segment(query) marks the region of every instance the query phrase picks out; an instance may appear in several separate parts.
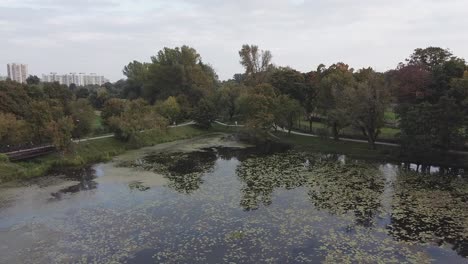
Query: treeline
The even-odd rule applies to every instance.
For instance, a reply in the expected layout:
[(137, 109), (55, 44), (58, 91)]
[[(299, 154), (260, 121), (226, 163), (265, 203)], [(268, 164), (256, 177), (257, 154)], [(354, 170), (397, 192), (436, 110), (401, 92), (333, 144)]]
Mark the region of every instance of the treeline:
[[(385, 112), (396, 113), (397, 119), (394, 124), (400, 131), (397, 139), (402, 145), (404, 154), (423, 156), (427, 154), (462, 148), (467, 139), (468, 115), (468, 75), (466, 62), (444, 49), (433, 47), (418, 49), (394, 69), (383, 73), (367, 68), (356, 70), (341, 62), (328, 66), (321, 64), (314, 71), (300, 72), (289, 67), (280, 67), (273, 64), (271, 52), (260, 50), (256, 45), (244, 45), (239, 52), (240, 62), (246, 71), (234, 75), (232, 79), (220, 82), (212, 66), (204, 62), (195, 49), (185, 46), (178, 48), (164, 48), (146, 62), (134, 61), (125, 66), (123, 72), (127, 79), (97, 87), (65, 87), (57, 84), (41, 83), (35, 78), (30, 78), (26, 86), (8, 81), (0, 83), (0, 144), (21, 144), (25, 142), (35, 142), (54, 141), (56, 145), (65, 148), (67, 137), (81, 137), (90, 133), (90, 121), (94, 109), (100, 111), (104, 130), (113, 131), (120, 139), (128, 141), (138, 136), (139, 131), (149, 129), (164, 131), (167, 125), (194, 119), (201, 127), (209, 127), (214, 120), (220, 119), (226, 122), (245, 124), (245, 133), (257, 138), (269, 137), (272, 130), (280, 127), (292, 130), (299, 119), (307, 119), (311, 131), (313, 121), (319, 121), (327, 127), (319, 133), (339, 139), (344, 129), (350, 128), (359, 131), (374, 148), (385, 123)], [(22, 131), (17, 134), (10, 131)]]

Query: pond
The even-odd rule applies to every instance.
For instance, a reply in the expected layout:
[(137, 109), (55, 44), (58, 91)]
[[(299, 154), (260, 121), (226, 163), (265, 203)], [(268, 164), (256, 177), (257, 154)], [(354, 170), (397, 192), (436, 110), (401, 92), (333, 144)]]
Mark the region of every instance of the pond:
[(254, 147), (238, 142), (226, 134), (163, 144), (130, 152), (116, 158), (112, 162), (96, 164), (86, 168), (56, 172), (42, 178), (0, 187), (0, 263), (272, 263), (389, 263), (468, 263), (468, 181), (465, 170), (425, 167), (422, 174), (419, 167), (411, 164), (392, 164), (355, 160), (342, 155), (327, 155), (311, 152), (298, 151), (283, 145), (265, 145)]

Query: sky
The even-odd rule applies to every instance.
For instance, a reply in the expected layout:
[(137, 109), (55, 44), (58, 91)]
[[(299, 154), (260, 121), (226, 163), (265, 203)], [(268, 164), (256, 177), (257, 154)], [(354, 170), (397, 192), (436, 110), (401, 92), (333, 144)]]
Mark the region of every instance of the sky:
[(468, 0), (239, 0), (231, 1), (209, 0), (171, 0), (166, 1), (142, 0), (0, 0), (0, 75), (6, 75), (6, 63), (16, 62), (28, 64), (30, 74), (40, 75), (46, 73), (91, 72), (101, 74), (113, 81), (123, 78), (122, 68), (132, 60), (147, 61), (162, 48), (189, 45), (199, 52), (204, 62), (213, 65), (221, 80), (229, 79), (236, 73), (242, 72), (238, 52), (243, 44), (257, 44), (260, 49), (272, 51), (273, 63), (278, 66), (288, 66), (304, 72), (316, 69), (320, 63), (327, 65), (342, 61), (356, 69), (369, 66), (380, 71), (392, 69), (411, 54), (414, 49), (435, 46), (450, 49), (456, 56), (468, 59)]

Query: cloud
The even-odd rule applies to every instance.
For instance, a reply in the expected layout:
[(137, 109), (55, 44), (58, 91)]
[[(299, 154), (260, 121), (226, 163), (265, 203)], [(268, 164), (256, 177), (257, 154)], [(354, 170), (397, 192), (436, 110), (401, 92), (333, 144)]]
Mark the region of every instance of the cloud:
[(370, 66), (382, 70), (393, 68), (416, 48), (435, 45), (450, 49), (458, 56), (468, 58), (468, 51), (465, 47), (468, 40), (468, 35), (465, 28), (468, 23), (468, 3), (463, 0), (396, 0), (392, 1), (374, 0), (349, 1), (345, 0), (244, 0), (233, 1), (211, 0), (183, 0), (161, 1), (139, 0), (86, 0), (0, 0), (0, 32), (6, 41), (0, 42), (0, 64), (16, 61), (28, 63), (34, 74), (53, 71), (60, 72), (81, 71), (102, 73), (114, 81), (122, 77), (121, 70), (125, 64), (134, 59), (146, 61), (160, 49), (166, 46), (171, 47), (187, 44), (196, 48), (202, 56), (204, 61), (213, 65), (222, 79), (230, 78), (234, 73), (242, 71), (237, 52), (243, 43), (251, 43), (272, 51), (275, 64), (292, 67), (302, 71), (313, 70), (320, 63), (330, 64), (341, 60), (356, 68)]

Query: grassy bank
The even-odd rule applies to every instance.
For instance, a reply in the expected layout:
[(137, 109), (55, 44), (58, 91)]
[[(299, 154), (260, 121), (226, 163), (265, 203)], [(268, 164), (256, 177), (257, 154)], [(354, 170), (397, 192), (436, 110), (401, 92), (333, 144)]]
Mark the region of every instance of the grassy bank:
[[(278, 132), (274, 134), (279, 137), (282, 142), (288, 143), (301, 150), (306, 150), (328, 154), (341, 154), (349, 156), (353, 158), (360, 159), (395, 162), (399, 162), (422, 163), (422, 162), (415, 160), (409, 160), (406, 158), (402, 158), (400, 154), (400, 147), (395, 146), (377, 145), (376, 149), (372, 149), (367, 143), (340, 141), (336, 141), (331, 139), (316, 137), (309, 137)], [(468, 168), (468, 156), (459, 154), (445, 154), (445, 155), (429, 160), (424, 161), (423, 163), (436, 166), (449, 167), (459, 167)]]
[(185, 126), (168, 129), (167, 133), (161, 133), (153, 131), (149, 131), (141, 133), (138, 138), (130, 142), (123, 142), (119, 141), (114, 138), (107, 138), (77, 143), (74, 143), (71, 150), (66, 154), (54, 153), (47, 155), (25, 162), (0, 162), (0, 182), (4, 182), (16, 179), (24, 179), (41, 176), (45, 174), (53, 168), (70, 167), (82, 166), (89, 163), (105, 161), (130, 149), (153, 145), (161, 143), (190, 138), (211, 132), (211, 130), (202, 130), (192, 126)]

